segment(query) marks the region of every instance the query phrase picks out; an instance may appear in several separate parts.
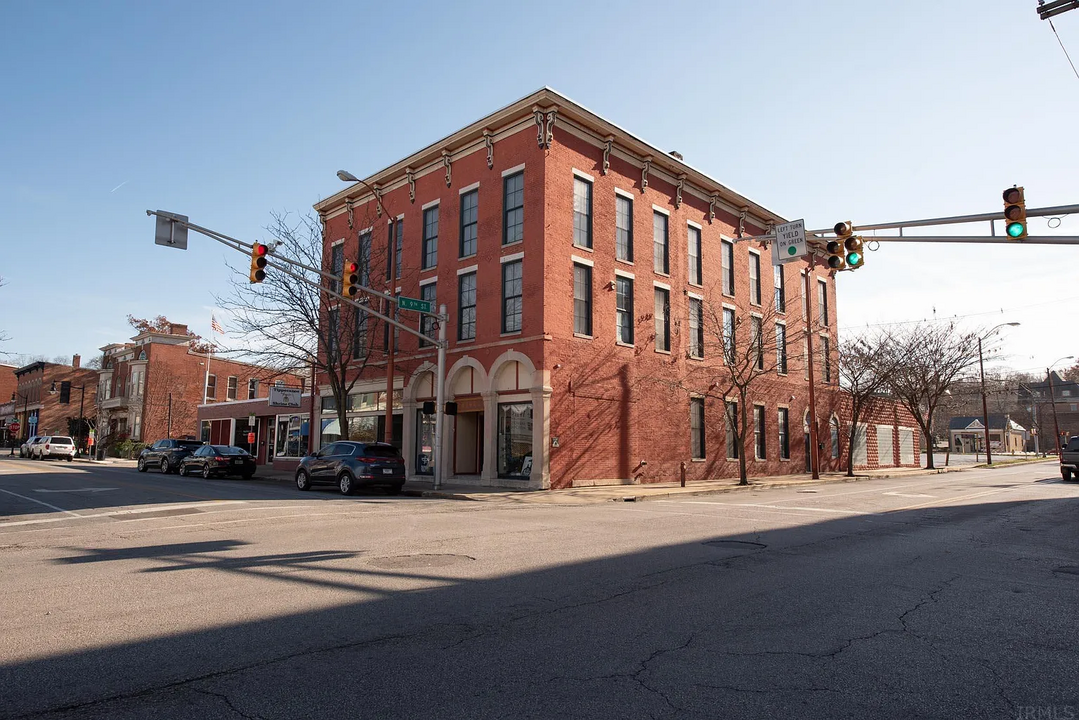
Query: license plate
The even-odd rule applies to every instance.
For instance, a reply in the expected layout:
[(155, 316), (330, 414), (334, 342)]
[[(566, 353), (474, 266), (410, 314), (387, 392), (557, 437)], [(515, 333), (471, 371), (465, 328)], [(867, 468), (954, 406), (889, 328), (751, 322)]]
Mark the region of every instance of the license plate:
[(238, 458), (237, 459), (233, 459), (233, 464), (242, 464), (243, 460)]
[(383, 474), (393, 474), (393, 469), (391, 468), (385, 468), (382, 470)]

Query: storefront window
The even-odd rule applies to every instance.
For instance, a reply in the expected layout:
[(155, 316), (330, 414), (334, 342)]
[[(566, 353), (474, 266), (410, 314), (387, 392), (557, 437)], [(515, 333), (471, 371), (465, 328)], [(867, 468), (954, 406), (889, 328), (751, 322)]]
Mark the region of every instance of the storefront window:
[(309, 424), (306, 418), (299, 415), (277, 415), (275, 438), (274, 456), (278, 458), (295, 458), (302, 457), (307, 452), (309, 436)]
[(201, 421), (201, 429), (200, 438), (203, 443), (209, 443), (210, 439), (211, 425), (209, 421)]
[(433, 475), (433, 449), (435, 438), (435, 415), (427, 415), (418, 409), (416, 426), (417, 430), (416, 465), (415, 473), (423, 475)]
[(531, 476), (533, 459), (532, 434), (532, 402), (524, 403), (498, 404), (498, 477), (511, 478), (527, 478)]
[(348, 419), (349, 429), (348, 440), (359, 442), (376, 442), (382, 439), (379, 434), (379, 416), (364, 416), (362, 417), (352, 417)]

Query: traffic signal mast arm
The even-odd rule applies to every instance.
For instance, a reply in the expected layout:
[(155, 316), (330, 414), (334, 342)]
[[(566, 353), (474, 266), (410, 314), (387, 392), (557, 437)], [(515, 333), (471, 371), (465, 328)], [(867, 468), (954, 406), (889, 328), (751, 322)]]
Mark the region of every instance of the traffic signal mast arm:
[[(299, 281), (317, 288), (323, 292), (346, 302), (366, 313), (382, 320), (406, 332), (421, 338), (427, 342), (431, 342), (437, 346), (440, 341), (431, 338), (419, 330), (404, 324), (372, 309), (369, 305), (360, 302), (354, 298), (349, 298), (288, 269), (284, 263), (316, 273), (326, 279), (334, 281), (340, 280), (339, 276), (288, 258), (274, 256), (270, 253), (271, 260), (267, 260), (266, 267), (273, 268)], [(190, 230), (197, 232), (213, 239), (232, 249), (247, 255), (251, 254), (251, 245), (221, 233), (170, 216), (170, 220), (185, 226)], [(385, 299), (390, 302), (397, 303), (398, 298), (358, 284), (354, 286), (362, 292)], [(422, 314), (432, 315), (444, 323), (449, 319), (439, 313), (416, 311)], [(159, 215), (155, 211), (146, 210), (147, 215)]]

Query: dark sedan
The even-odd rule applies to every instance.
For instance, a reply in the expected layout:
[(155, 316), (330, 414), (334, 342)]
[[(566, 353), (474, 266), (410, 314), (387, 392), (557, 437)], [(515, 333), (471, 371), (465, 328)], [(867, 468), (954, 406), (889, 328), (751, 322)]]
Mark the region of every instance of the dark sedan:
[(335, 484), (343, 495), (351, 495), (359, 487), (383, 487), (391, 494), (399, 494), (405, 482), (404, 461), (399, 451), (393, 445), (386, 443), (365, 443), (350, 441), (339, 441), (322, 448), (315, 454), (303, 458), (295, 474), (295, 482), (298, 490), (309, 490), (313, 484)]
[(143, 449), (138, 458), (138, 471), (143, 472), (150, 468), (158, 469), (163, 473), (169, 473), (177, 470), (184, 458), (189, 456), (202, 446), (202, 441), (182, 439), (162, 439)]
[(179, 468), (180, 475), (185, 476), (200, 474), (204, 478), (215, 476), (239, 475), (248, 480), (255, 474), (256, 466), (255, 459), (245, 450), (236, 446), (205, 445), (181, 461)]

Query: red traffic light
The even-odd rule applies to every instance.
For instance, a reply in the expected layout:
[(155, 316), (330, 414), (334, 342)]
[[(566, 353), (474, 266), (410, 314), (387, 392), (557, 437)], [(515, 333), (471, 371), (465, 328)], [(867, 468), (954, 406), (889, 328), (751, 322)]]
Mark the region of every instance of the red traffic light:
[(345, 266), (345, 272), (351, 274), (355, 274), (358, 270), (358, 264), (355, 262), (348, 262)]
[(265, 256), (268, 252), (268, 246), (264, 244), (256, 243), (254, 250), (255, 254), (259, 256)]

